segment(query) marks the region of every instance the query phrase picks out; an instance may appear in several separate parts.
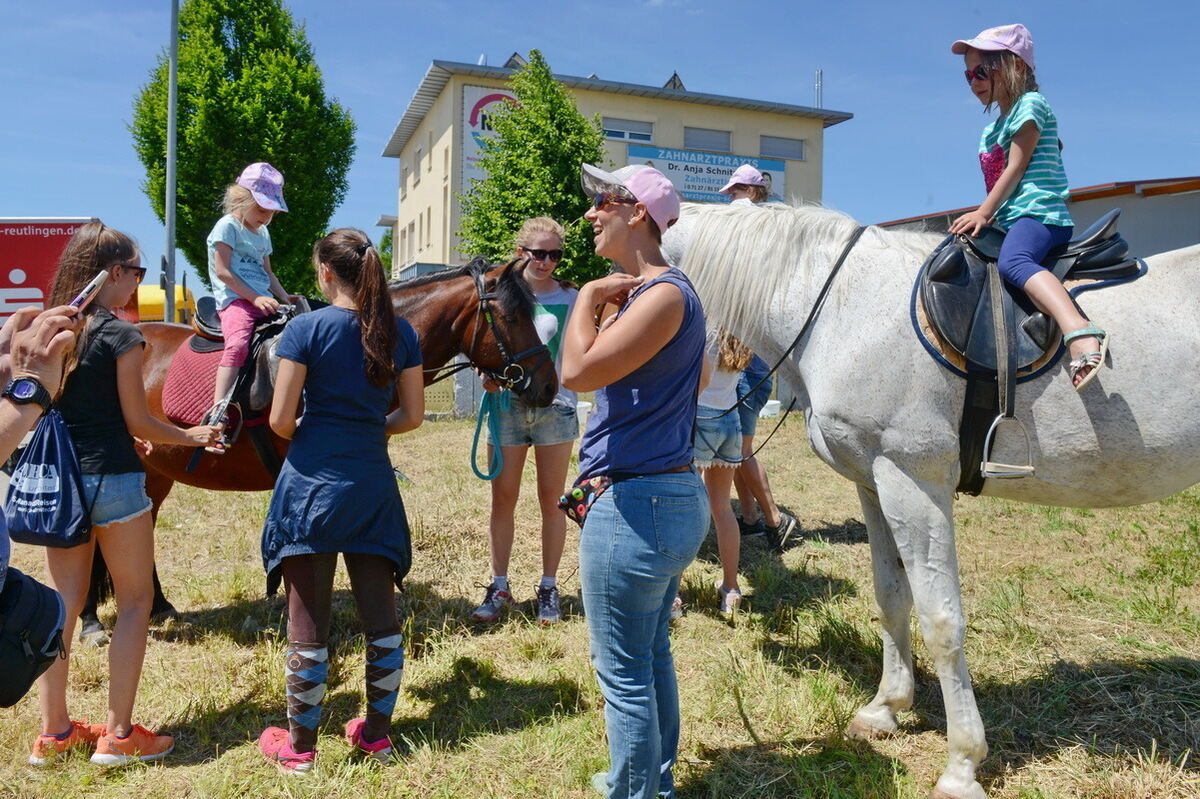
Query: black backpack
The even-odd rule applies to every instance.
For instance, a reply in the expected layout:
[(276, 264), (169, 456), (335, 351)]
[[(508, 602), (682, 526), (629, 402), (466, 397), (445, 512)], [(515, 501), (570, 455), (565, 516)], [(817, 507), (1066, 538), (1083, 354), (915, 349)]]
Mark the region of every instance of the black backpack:
[(27, 692), (37, 678), (50, 667), (56, 657), (66, 657), (61, 633), (65, 622), (65, 606), (58, 592), (14, 568), (9, 567), (0, 594), (0, 707), (9, 707), (17, 703)]

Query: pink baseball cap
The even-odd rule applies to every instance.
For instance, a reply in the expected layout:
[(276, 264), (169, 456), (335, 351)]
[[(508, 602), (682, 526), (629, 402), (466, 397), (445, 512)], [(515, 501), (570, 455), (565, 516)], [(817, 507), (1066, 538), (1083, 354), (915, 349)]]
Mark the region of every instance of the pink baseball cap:
[(628, 165), (610, 173), (587, 163), (582, 164), (581, 181), (585, 193), (590, 196), (615, 190), (623, 190), (644, 205), (661, 232), (665, 231), (678, 220), (680, 213), (680, 199), (671, 182), (658, 169), (642, 164)]
[(743, 164), (733, 172), (729, 181), (724, 187), (719, 190), (719, 193), (730, 194), (733, 187), (737, 185), (746, 185), (763, 186), (764, 182), (760, 170), (749, 164)]
[(1007, 50), (1019, 56), (1031, 69), (1035, 69), (1032, 37), (1027, 28), (1021, 24), (1017, 23), (985, 29), (971, 39), (955, 41), (952, 46), (952, 53), (963, 55), (969, 47), (984, 51), (996, 51)]
[(256, 162), (245, 168), (235, 182), (250, 191), (256, 203), (263, 208), (269, 210), (287, 212), (288, 210), (282, 191), (284, 182), (283, 175), (267, 162)]

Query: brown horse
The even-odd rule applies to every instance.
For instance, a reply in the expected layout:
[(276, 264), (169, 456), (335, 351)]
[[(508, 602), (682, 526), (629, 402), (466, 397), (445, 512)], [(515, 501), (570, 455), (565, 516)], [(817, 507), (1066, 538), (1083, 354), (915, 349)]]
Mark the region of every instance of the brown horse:
[[(426, 386), (434, 380), (438, 371), (457, 354), (463, 354), (473, 366), (508, 387), (526, 404), (544, 408), (552, 402), (558, 387), (554, 364), (533, 323), (533, 296), (522, 276), (525, 261), (515, 261), (497, 268), (477, 260), (464, 267), (442, 271), (389, 285), (396, 314), (409, 322), (418, 333), (425, 369)], [(195, 448), (157, 444), (142, 458), (146, 469), (146, 490), (152, 502), (154, 519), (175, 482), (207, 489), (248, 491), (272, 489), (276, 478), (245, 433), (222, 455), (205, 453), (189, 471)], [(162, 401), (163, 384), (174, 353), (193, 334), (190, 327), (167, 323), (144, 323), (139, 326), (147, 344), (143, 375), (150, 412), (166, 422)], [(104, 592), (95, 574), (104, 568), (97, 552), (93, 584), (81, 617), (81, 639), (103, 640), (104, 630), (96, 618), (96, 607)], [(163, 595), (156, 572), (153, 614), (158, 618), (175, 612)], [(286, 456), (288, 441), (268, 432), (270, 446), (281, 460)]]

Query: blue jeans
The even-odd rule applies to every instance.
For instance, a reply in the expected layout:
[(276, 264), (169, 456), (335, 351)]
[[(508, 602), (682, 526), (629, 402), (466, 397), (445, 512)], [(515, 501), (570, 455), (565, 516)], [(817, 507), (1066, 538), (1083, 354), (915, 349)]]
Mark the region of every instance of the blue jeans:
[(580, 535), (580, 572), (592, 661), (606, 704), (606, 725), (610, 754), (610, 769), (607, 781), (609, 797), (650, 799), (657, 796), (675, 797), (672, 769), (676, 759), (680, 727), (678, 692), (668, 630), (670, 611), (683, 572), (695, 556), (707, 531), (709, 511), (705, 487), (694, 471), (636, 477), (612, 485), (592, 506)]
[(1015, 221), (1008, 231), (1000, 249), (997, 264), (998, 270), (1005, 281), (1022, 289), (1032, 276), (1045, 269), (1041, 264), (1050, 250), (1069, 241), (1073, 231), (1073, 226), (1049, 226), (1029, 217), (1021, 217)]

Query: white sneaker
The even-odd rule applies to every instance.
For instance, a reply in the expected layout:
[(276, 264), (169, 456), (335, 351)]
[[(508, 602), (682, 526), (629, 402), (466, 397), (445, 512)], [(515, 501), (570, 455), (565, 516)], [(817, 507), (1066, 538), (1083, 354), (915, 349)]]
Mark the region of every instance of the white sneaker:
[(561, 621), (561, 612), (559, 594), (556, 586), (545, 586), (539, 585), (536, 592), (537, 614), (539, 624), (548, 625)]
[(742, 596), (739, 590), (735, 589), (726, 589), (723, 584), (723, 580), (718, 579), (714, 585), (718, 592), (719, 598), (719, 607), (721, 614), (728, 617), (734, 615), (739, 611), (742, 600)]

